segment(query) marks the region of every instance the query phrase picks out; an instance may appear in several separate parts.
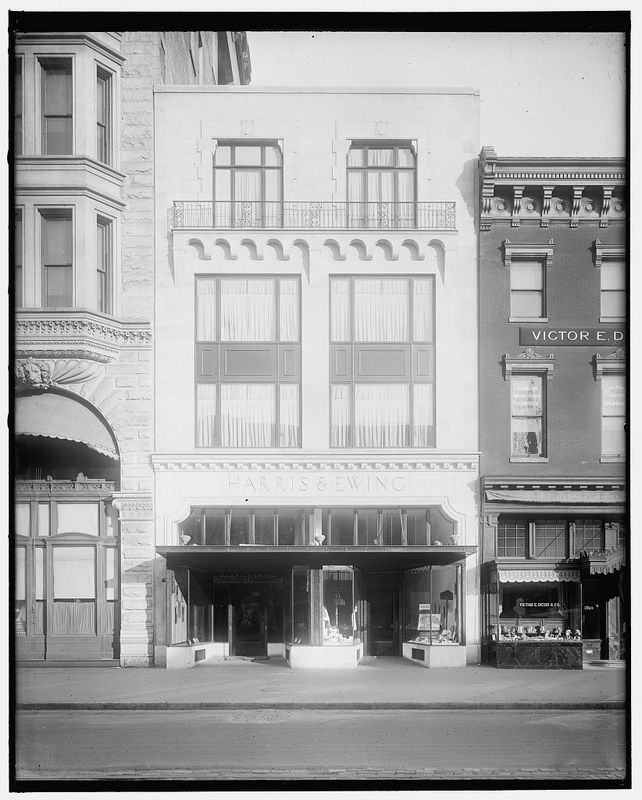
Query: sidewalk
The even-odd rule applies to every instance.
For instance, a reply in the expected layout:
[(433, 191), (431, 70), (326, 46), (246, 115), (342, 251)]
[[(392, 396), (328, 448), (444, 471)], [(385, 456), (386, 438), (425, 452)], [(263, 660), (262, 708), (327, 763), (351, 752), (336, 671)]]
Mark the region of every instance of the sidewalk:
[(528, 708), (585, 709), (623, 709), (626, 705), (626, 670), (622, 668), (586, 667), (583, 671), (549, 670), (501, 670), (484, 666), (471, 666), (460, 669), (426, 669), (400, 658), (371, 659), (354, 669), (338, 670), (291, 670), (282, 659), (272, 658), (266, 661), (225, 661), (204, 663), (189, 670), (171, 671), (159, 668), (36, 668), (21, 666), (15, 672), (15, 699), (18, 710), (89, 709), (121, 710), (126, 709), (155, 710), (286, 708), (419, 709), (457, 708), (513, 709)]

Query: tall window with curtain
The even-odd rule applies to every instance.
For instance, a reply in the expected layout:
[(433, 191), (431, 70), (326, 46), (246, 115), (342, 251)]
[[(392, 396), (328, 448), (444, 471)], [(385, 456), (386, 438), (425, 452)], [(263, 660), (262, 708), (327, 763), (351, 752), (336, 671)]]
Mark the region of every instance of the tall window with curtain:
[(434, 370), (434, 277), (336, 277), (330, 279), (331, 447), (379, 448), (435, 447)]
[(214, 276), (196, 278), (196, 443), (197, 447), (288, 448), (300, 446), (300, 281), (298, 277), (259, 277)]
[(53, 155), (67, 155), (73, 153), (73, 85), (72, 58), (43, 58), (39, 61), (41, 69), (41, 142), (42, 154)]
[(253, 141), (241, 142), (219, 141), (214, 156), (214, 226), (235, 228), (280, 227), (282, 222), (282, 178), (283, 162), (281, 150), (276, 141)]
[(413, 147), (409, 142), (353, 142), (348, 152), (347, 165), (348, 205), (348, 227), (401, 228), (412, 228), (415, 224), (416, 159)]

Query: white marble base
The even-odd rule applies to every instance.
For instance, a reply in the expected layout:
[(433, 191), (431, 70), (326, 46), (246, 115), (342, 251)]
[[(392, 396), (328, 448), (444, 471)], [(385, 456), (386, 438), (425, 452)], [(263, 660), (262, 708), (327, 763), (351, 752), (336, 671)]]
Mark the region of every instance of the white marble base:
[[(427, 645), (409, 642), (404, 642), (402, 651), (403, 657), (408, 659), (421, 666), (428, 668), (458, 668), (466, 666), (466, 647), (459, 645), (438, 645), (440, 644)], [(423, 658), (417, 657), (419, 653), (423, 653)], [(413, 649), (416, 655), (413, 658)]]
[(350, 668), (357, 667), (360, 659), (363, 655), (363, 643), (352, 644), (354, 645), (320, 646), (286, 645), (286, 658), (291, 668), (327, 669), (336, 668)]

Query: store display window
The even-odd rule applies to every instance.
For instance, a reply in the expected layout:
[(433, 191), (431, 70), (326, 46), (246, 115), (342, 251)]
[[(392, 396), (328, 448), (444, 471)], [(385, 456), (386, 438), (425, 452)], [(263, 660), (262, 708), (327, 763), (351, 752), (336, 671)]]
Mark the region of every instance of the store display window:
[(341, 646), (357, 644), (360, 640), (360, 631), (364, 625), (360, 625), (362, 585), (360, 573), (352, 567), (340, 565), (313, 569), (305, 567), (294, 567), (292, 574), (292, 625), (291, 640), (293, 645), (330, 646)]
[(408, 642), (429, 645), (453, 645), (462, 643), (462, 565), (431, 566), (408, 570), (404, 574), (404, 640)]
[(534, 640), (566, 640), (582, 638), (581, 614), (581, 586), (580, 582), (560, 581), (559, 582), (499, 583), (497, 594), (497, 621), (492, 638), (501, 641)]

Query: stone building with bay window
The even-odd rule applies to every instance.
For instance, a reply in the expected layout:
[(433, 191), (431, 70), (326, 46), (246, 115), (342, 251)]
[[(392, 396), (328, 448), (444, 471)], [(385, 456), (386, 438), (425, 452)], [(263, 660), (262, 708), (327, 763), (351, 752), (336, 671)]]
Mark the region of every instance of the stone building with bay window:
[(154, 252), (154, 215), (153, 86), (167, 84), (234, 83), (249, 82), (249, 56), (244, 32), (83, 31), (59, 33), (38, 30), (39, 15), (19, 14), (13, 32), (13, 208), (14, 218), (12, 294), (15, 317), (14, 485), (11, 533), (15, 622), (13, 639), (15, 660), (145, 666), (153, 663), (152, 575), (154, 556), (152, 505), (152, 343)]
[(347, 667), (367, 656), (403, 655), (425, 666), (460, 666), (479, 660), (477, 337), (475, 193), (479, 98), (473, 90), (266, 89), (243, 87), (161, 87), (155, 93), (156, 162), (165, 165), (156, 174), (155, 448), (151, 458), (154, 475), (154, 663), (175, 668), (218, 657), (284, 657), (292, 667)]
[(627, 617), (626, 555), (629, 531), (626, 518), (626, 387), (627, 253), (626, 170), (622, 159), (502, 158), (487, 146), (481, 151), (479, 256), (480, 294), (480, 422), (482, 529), (482, 651), (484, 660), (501, 667), (582, 667), (583, 660), (622, 659), (626, 655)]

